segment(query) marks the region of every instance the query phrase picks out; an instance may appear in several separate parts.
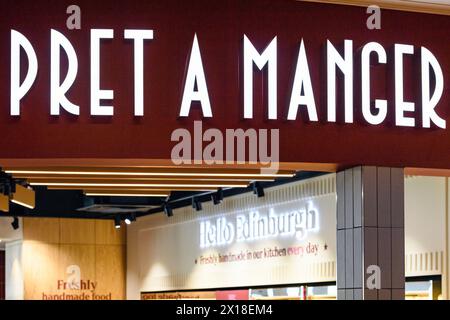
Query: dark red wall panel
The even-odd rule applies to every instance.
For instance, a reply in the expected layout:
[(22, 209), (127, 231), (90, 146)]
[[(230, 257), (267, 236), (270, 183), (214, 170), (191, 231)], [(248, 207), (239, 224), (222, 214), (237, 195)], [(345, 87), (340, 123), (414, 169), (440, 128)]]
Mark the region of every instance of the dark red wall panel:
[[(170, 136), (174, 128), (184, 127), (192, 129), (194, 120), (201, 120), (201, 113), (194, 109), (186, 120), (178, 118), (186, 68), (194, 33), (198, 34), (214, 117), (204, 121), (204, 127), (231, 128), (280, 128), (280, 156), (282, 161), (326, 162), (345, 164), (367, 164), (450, 168), (450, 129), (396, 128), (391, 121), (376, 127), (368, 126), (361, 117), (360, 104), (355, 94), (356, 124), (343, 124), (342, 114), (338, 111), (338, 123), (326, 123), (324, 46), (328, 38), (336, 47), (346, 39), (354, 40), (355, 58), (360, 47), (369, 41), (378, 41), (389, 51), (388, 60), (393, 61), (392, 47), (396, 43), (413, 44), (417, 54), (421, 46), (425, 46), (437, 57), (444, 72), (444, 94), (437, 108), (438, 113), (449, 122), (450, 118), (450, 17), (435, 15), (382, 10), (382, 30), (367, 30), (366, 25), (366, 8), (279, 0), (165, 1), (128, 0), (124, 1), (76, 1), (82, 11), (82, 30), (67, 30), (65, 10), (73, 1), (45, 1), (5, 0), (0, 3), (0, 37), (0, 158), (82, 158), (170, 158), (171, 147)], [(244, 32), (257, 48), (263, 49), (274, 36), (278, 36), (278, 121), (265, 120), (266, 97), (264, 76), (255, 73), (254, 119), (243, 121), (242, 116), (242, 41)], [(81, 116), (75, 117), (63, 112), (59, 117), (50, 116), (49, 87), (50, 27), (59, 30), (69, 38), (77, 51), (79, 68), (77, 79), (69, 94), (70, 99), (81, 106)], [(39, 63), (38, 77), (29, 94), (23, 99), (20, 119), (9, 116), (10, 32), (13, 28), (26, 35), (36, 50)], [(115, 39), (101, 43), (101, 89), (114, 89), (114, 117), (93, 117), (89, 115), (89, 32), (90, 28), (114, 28)], [(302, 38), (305, 42), (320, 121), (308, 124), (303, 114), (295, 121), (285, 121), (299, 45)], [(145, 43), (145, 117), (133, 117), (133, 44), (122, 39), (124, 27), (154, 29), (154, 40)], [(372, 95), (389, 99), (388, 119), (393, 119), (392, 85), (388, 80), (392, 71), (389, 66), (381, 66), (374, 71)], [(417, 88), (420, 80), (415, 71), (418, 54), (405, 60), (405, 99), (418, 100)]]

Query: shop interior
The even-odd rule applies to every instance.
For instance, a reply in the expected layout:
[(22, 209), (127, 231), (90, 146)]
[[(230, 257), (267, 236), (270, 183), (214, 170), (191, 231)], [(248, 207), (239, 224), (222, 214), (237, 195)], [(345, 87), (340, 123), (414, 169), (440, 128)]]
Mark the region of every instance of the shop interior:
[[(245, 167), (235, 168), (230, 167), (209, 169), (185, 168), (176, 168), (168, 166), (114, 166), (108, 165), (86, 166), (37, 166), (23, 165), (19, 166), (5, 165), (1, 174), (2, 190), (0, 195), (1, 219), (5, 222), (0, 229), (0, 299), (6, 299), (5, 290), (8, 280), (6, 276), (5, 245), (15, 241), (15, 231), (20, 230), (23, 219), (97, 219), (111, 221), (115, 229), (123, 228), (144, 216), (154, 214), (164, 214), (168, 217), (173, 216), (173, 210), (191, 205), (193, 210), (201, 210), (202, 203), (207, 202), (219, 203), (225, 198), (244, 193), (253, 193), (257, 197), (264, 197), (264, 189), (319, 176), (334, 169), (321, 167), (321, 171), (305, 171), (293, 165), (285, 166), (275, 174), (261, 174), (259, 169)], [(182, 291), (178, 292), (141, 293), (142, 299), (218, 299), (230, 299), (237, 298), (254, 300), (277, 299), (304, 300), (336, 300), (336, 283), (317, 283), (315, 284), (295, 284), (233, 289), (201, 290)], [(405, 299), (435, 300), (442, 299), (442, 283), (441, 274), (424, 277), (407, 277), (406, 282)], [(406, 171), (407, 175), (421, 173), (413, 169)], [(233, 294), (227, 295), (230, 290)]]

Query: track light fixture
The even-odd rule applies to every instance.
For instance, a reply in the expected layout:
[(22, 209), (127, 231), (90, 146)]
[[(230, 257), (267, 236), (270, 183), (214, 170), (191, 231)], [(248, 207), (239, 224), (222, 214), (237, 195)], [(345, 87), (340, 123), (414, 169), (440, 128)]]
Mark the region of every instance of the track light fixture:
[(193, 197), (192, 200), (192, 207), (197, 211), (201, 211), (202, 209), (202, 204), (198, 198)]
[(12, 193), (16, 192), (16, 185), (14, 180), (11, 174), (5, 173), (4, 171), (0, 171), (0, 192), (4, 195), (9, 197)]
[(120, 229), (121, 225), (121, 220), (120, 215), (116, 215), (114, 218), (115, 227), (116, 229)]
[(29, 187), (23, 186), (19, 184), (15, 184), (15, 190), (11, 193), (10, 198), (11, 202), (12, 202), (25, 207), (29, 209), (34, 209), (35, 207), (35, 192)]
[(19, 228), (19, 221), (18, 217), (14, 217), (12, 222), (11, 225), (14, 230), (20, 229)]
[(163, 204), (164, 211), (167, 216), (167, 217), (171, 217), (173, 216), (173, 212), (171, 207), (169, 203), (167, 203), (167, 202)]
[(223, 202), (223, 192), (222, 188), (219, 188), (216, 193), (212, 194), (212, 200), (214, 205), (217, 205)]
[(126, 220), (124, 220), (127, 225), (129, 225), (133, 222), (137, 220), (136, 219), (135, 213), (130, 213), (132, 214), (128, 214), (125, 219)]
[(253, 193), (259, 197), (257, 198), (264, 197), (264, 189), (259, 182), (254, 182), (252, 186), (253, 190)]

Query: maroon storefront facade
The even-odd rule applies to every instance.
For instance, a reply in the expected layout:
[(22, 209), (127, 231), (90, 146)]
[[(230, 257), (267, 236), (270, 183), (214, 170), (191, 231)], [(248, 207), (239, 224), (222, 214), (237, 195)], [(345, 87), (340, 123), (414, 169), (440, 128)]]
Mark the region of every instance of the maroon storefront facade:
[[(0, 120), (3, 132), (0, 144), (3, 159), (38, 158), (88, 158), (169, 159), (173, 144), (170, 140), (171, 133), (175, 128), (184, 127), (193, 131), (193, 120), (203, 120), (203, 128), (275, 128), (280, 129), (280, 161), (287, 162), (333, 163), (343, 166), (358, 164), (411, 167), (450, 168), (450, 130), (436, 127), (422, 128), (420, 104), (420, 48), (424, 47), (431, 51), (439, 62), (443, 72), (444, 92), (435, 110), (440, 117), (449, 121), (450, 96), (447, 89), (450, 72), (450, 48), (447, 43), (450, 36), (450, 20), (444, 16), (383, 10), (381, 30), (367, 30), (365, 8), (287, 1), (230, 1), (218, 3), (210, 1), (151, 1), (103, 2), (79, 1), (81, 12), (81, 30), (68, 30), (66, 24), (68, 1), (7, 1), (2, 4), (3, 17), (0, 23), (0, 58), (2, 62), (0, 84), (2, 88)], [(59, 116), (50, 116), (50, 29), (58, 30), (72, 43), (78, 58), (78, 72), (74, 83), (66, 97), (80, 107), (80, 116), (74, 116), (63, 110)], [(254, 70), (254, 106), (253, 119), (243, 119), (243, 40), (245, 34), (260, 53), (277, 36), (277, 120), (267, 120), (267, 70)], [(337, 122), (328, 122), (326, 104), (326, 68), (325, 47), (328, 39), (337, 49), (342, 48), (346, 39), (353, 41), (354, 123), (344, 123), (343, 79), (337, 75)], [(30, 41), (37, 55), (38, 71), (34, 84), (21, 101), (20, 116), (11, 116), (9, 107), (10, 69), (10, 41), (12, 28), (21, 33)], [(371, 99), (388, 99), (388, 113), (385, 121), (376, 126), (369, 125), (361, 115), (359, 62), (360, 48), (368, 42), (379, 42), (387, 52), (387, 63), (371, 67)], [(199, 104), (193, 103), (189, 117), (181, 118), (179, 114), (190, 53), (195, 33), (198, 38), (213, 116), (204, 119)], [(114, 116), (90, 116), (90, 29), (114, 29), (114, 38), (100, 42), (100, 88), (114, 90), (114, 99), (108, 104), (114, 107)], [(305, 108), (300, 105), (297, 120), (286, 120), (299, 48), (303, 38), (317, 107), (318, 122), (309, 121)], [(395, 43), (414, 45), (414, 55), (404, 55), (404, 100), (414, 102), (416, 111), (406, 115), (416, 118), (416, 127), (395, 127), (393, 68)], [(144, 43), (144, 116), (133, 116), (133, 42), (124, 38), (124, 29), (152, 29), (154, 38)], [(67, 59), (62, 53), (61, 78), (66, 74)], [(27, 69), (26, 57), (22, 54), (22, 79)]]

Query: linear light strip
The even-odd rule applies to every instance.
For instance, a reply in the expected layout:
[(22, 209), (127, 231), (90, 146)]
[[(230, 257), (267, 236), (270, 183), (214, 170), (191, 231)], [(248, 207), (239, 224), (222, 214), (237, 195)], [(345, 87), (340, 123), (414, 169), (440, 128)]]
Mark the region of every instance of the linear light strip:
[[(16, 174), (43, 174), (66, 175), (126, 175), (149, 176), (195, 176), (226, 177), (230, 176), (239, 177), (258, 177), (258, 173), (223, 173), (185, 172), (121, 172), (97, 171), (93, 172), (85, 171), (41, 171), (19, 170), (6, 170), (5, 173)], [(275, 174), (265, 173), (259, 175), (266, 177), (271, 177), (275, 178), (280, 177), (293, 177), (296, 173), (277, 173)]]
[(77, 183), (57, 182), (59, 183), (51, 182), (31, 182), (30, 185), (39, 186), (74, 186), (87, 187), (91, 186), (108, 187), (164, 187), (194, 187), (192, 188), (201, 187), (234, 187), (238, 188), (241, 187), (247, 187), (247, 184), (133, 184), (124, 184), (116, 183), (118, 184), (110, 183)]
[(27, 204), (14, 199), (10, 199), (10, 201), (19, 205), (26, 207), (30, 209), (34, 209), (34, 207)]
[[(103, 191), (107, 190), (108, 191), (125, 191), (134, 192), (138, 191), (157, 192), (168, 192), (173, 191), (173, 188), (169, 188), (159, 187), (155, 188), (123, 187), (89, 187), (89, 190), (94, 191), (102, 190)], [(48, 186), (48, 190), (80, 190), (80, 188), (76, 186)], [(189, 188), (187, 187), (179, 187), (181, 191), (195, 191), (199, 190), (199, 187), (203, 190), (217, 190), (217, 187), (208, 187), (200, 186), (198, 187)]]
[[(88, 181), (91, 180), (132, 180), (137, 181), (141, 180), (164, 181), (179, 181), (180, 179), (176, 177), (166, 178), (168, 177), (154, 177), (150, 178), (146, 177), (128, 177), (123, 176), (119, 177), (103, 176), (91, 176), (87, 177), (75, 176), (76, 175), (70, 176), (38, 176), (14, 175), (15, 178), (23, 178), (30, 182), (33, 182), (33, 180), (59, 180), (63, 179), (70, 180), (79, 180), (83, 179)], [(253, 181), (274, 181), (274, 178), (262, 177), (257, 177), (249, 179), (229, 177), (207, 178), (197, 177), (193, 177), (186, 180), (201, 181), (240, 181), (244, 182)]]
[(130, 197), (167, 197), (167, 194), (144, 194), (140, 193), (136, 194), (130, 193), (131, 194), (123, 193), (124, 194), (116, 193), (85, 193), (86, 196), (107, 196)]

